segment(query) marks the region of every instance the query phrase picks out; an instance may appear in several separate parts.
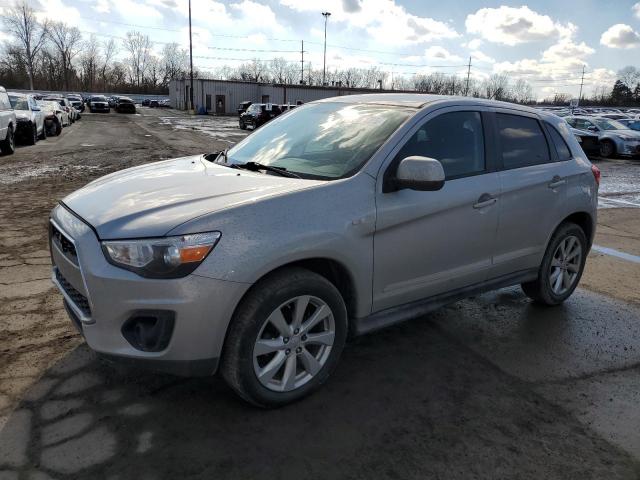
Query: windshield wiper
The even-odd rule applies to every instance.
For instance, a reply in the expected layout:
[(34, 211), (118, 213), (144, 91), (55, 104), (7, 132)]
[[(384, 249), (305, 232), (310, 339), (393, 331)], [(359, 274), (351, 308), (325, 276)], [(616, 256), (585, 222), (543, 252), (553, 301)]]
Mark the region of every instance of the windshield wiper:
[(243, 164), (237, 164), (229, 165), (233, 168), (237, 168), (244, 169), (251, 171), (256, 171), (263, 170), (276, 173), (280, 175), (285, 177), (296, 178), (301, 178), (300, 176), (292, 172), (287, 171), (285, 167), (278, 167), (264, 164), (257, 162), (250, 161)]

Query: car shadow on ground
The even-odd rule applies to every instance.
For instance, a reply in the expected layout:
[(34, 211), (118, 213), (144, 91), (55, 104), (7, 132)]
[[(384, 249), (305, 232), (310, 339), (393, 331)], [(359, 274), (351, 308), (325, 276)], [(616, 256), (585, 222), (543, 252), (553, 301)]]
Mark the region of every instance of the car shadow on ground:
[[(280, 478), (422, 478), (561, 478), (637, 478), (639, 465), (533, 391), (528, 384), (502, 372), (440, 328), (431, 315), (351, 341), (332, 379), (316, 394), (296, 404), (276, 410), (259, 410), (243, 403), (217, 378), (187, 379), (125, 369), (104, 362), (82, 344), (46, 372), (17, 407), (0, 433), (0, 478), (92, 478)], [(503, 302), (519, 302), (522, 313), (512, 321), (522, 323), (515, 330), (545, 329), (544, 335), (563, 335), (563, 329), (533, 320), (540, 315), (536, 308), (509, 293)], [(455, 317), (464, 314), (453, 305), (434, 315)], [(556, 322), (571, 322), (563, 308), (555, 310)]]

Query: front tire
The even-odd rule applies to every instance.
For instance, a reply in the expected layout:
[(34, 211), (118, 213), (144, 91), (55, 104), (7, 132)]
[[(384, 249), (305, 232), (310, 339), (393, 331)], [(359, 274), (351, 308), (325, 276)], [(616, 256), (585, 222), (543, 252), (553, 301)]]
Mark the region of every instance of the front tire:
[(37, 130), (37, 126), (35, 125), (31, 125), (31, 133), (27, 139), (27, 145), (34, 145), (36, 144), (38, 139)]
[(269, 408), (278, 407), (301, 399), (320, 387), (327, 379), (337, 364), (346, 340), (348, 320), (344, 301), (336, 287), (322, 276), (301, 268), (288, 268), (272, 274), (255, 284), (239, 305), (232, 319), (223, 351), (221, 366), (222, 377), (240, 397), (256, 406)]
[(7, 133), (5, 139), (2, 141), (0, 141), (0, 150), (3, 154), (8, 155), (15, 153), (15, 133), (12, 126), (8, 126)]
[(523, 283), (521, 286), (525, 294), (536, 302), (544, 305), (551, 306), (557, 305), (563, 302), (573, 293), (579, 282), (583, 272), (588, 250), (588, 243), (584, 230), (574, 223), (566, 223), (561, 225), (551, 238), (539, 270), (537, 279), (531, 282)]

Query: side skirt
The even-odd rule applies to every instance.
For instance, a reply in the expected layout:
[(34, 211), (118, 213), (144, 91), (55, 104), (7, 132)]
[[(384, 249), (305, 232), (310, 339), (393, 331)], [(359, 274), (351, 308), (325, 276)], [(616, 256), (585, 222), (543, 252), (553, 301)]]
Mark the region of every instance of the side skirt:
[(515, 285), (537, 279), (538, 269), (531, 269), (503, 276), (484, 282), (434, 296), (374, 313), (366, 317), (351, 319), (352, 331), (353, 335), (361, 335), (394, 325), (426, 314), (447, 305), (472, 296), (498, 289)]

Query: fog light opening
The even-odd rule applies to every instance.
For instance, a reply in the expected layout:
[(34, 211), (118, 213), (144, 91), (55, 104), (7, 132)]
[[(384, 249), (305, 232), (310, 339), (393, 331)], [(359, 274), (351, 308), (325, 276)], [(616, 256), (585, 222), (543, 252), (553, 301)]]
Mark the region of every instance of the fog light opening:
[(161, 311), (146, 311), (144, 312), (137, 312), (125, 322), (122, 328), (122, 333), (126, 340), (136, 349), (147, 352), (158, 352), (167, 348), (173, 332), (175, 312)]

